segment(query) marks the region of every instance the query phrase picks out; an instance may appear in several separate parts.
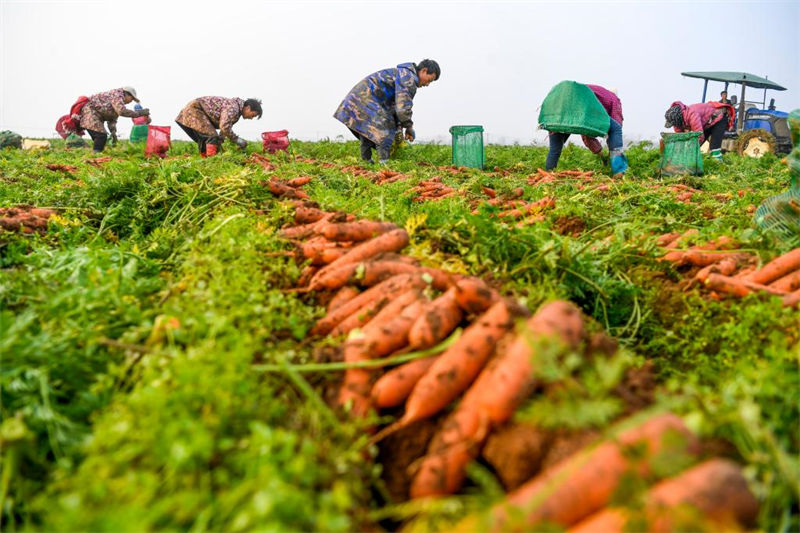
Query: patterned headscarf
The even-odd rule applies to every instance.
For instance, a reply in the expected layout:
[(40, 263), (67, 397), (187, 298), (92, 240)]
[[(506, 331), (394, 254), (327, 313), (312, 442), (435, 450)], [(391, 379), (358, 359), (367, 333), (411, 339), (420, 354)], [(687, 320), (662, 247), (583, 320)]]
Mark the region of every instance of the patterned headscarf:
[(675, 104), (668, 109), (665, 114), (665, 120), (666, 118), (665, 126), (666, 128), (676, 126), (674, 127), (682, 128), (684, 125), (682, 108), (679, 104)]

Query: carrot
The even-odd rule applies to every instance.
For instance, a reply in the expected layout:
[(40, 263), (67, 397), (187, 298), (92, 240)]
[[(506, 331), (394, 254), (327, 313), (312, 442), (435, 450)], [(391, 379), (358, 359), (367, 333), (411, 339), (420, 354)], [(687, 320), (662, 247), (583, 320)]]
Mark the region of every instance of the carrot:
[(328, 304), (327, 311), (330, 313), (348, 301), (360, 294), (359, 290), (353, 287), (345, 286), (340, 289)]
[[(740, 468), (730, 461), (718, 458), (709, 460), (690, 469), (673, 478), (662, 481), (646, 492), (644, 500), (644, 513), (648, 531), (665, 532), (692, 529), (700, 530), (696, 525), (717, 525), (713, 530), (737, 530), (739, 525), (752, 525), (758, 512), (758, 502), (750, 491)], [(569, 533), (622, 533), (629, 530), (627, 525), (631, 516), (627, 510), (618, 508), (608, 508), (585, 519), (570, 529)]]
[(784, 296), (787, 292), (774, 289), (774, 288), (749, 281), (746, 279), (730, 277), (719, 274), (710, 274), (705, 283), (707, 287), (715, 291), (728, 293), (739, 297), (743, 297), (749, 294), (753, 291), (763, 291), (780, 296)]
[(450, 289), (434, 300), (427, 306), (424, 312), (414, 323), (409, 333), (409, 343), (412, 349), (424, 349), (433, 346), (446, 337), (462, 320), (463, 314), (455, 298), (455, 289)]
[(798, 307), (798, 304), (800, 304), (800, 289), (786, 295), (782, 300), (782, 305), (785, 307)]
[(309, 197), (305, 192), (295, 189), (289, 186), (284, 182), (272, 178), (268, 183), (269, 190), (275, 196), (283, 198), (295, 198), (308, 199)]
[[(616, 437), (580, 451), (551, 467), (509, 494), (505, 503), (497, 506), (491, 512), (492, 530), (502, 530), (509, 513), (513, 511), (524, 513), (524, 522), (529, 528), (545, 522), (568, 526), (574, 524), (606, 506), (626, 475), (645, 477), (652, 475), (653, 466), (668, 457), (675, 461), (681, 456), (696, 455), (698, 451), (697, 441), (680, 418), (667, 412), (651, 418), (642, 423), (621, 431)], [(637, 454), (628, 453), (636, 448)]]
[(790, 292), (800, 289), (800, 270), (792, 272), (769, 284), (769, 287), (778, 290)]
[(419, 380), (437, 360), (436, 356), (411, 361), (391, 370), (385, 374), (373, 385), (371, 395), (373, 405), (378, 408), (394, 407), (403, 403)]
[(405, 413), (397, 424), (403, 426), (420, 419), (432, 416), (448, 405), (471, 384), (485, 364), (501, 337), (511, 330), (515, 316), (524, 316), (528, 311), (512, 300), (500, 300), (465, 329), (459, 339), (441, 355), (426, 374), (417, 383), (407, 401)]
[(422, 296), (420, 290), (423, 282), (419, 279), (409, 283), (409, 290), (406, 290), (390, 300), (388, 299), (373, 300), (343, 320), (331, 330), (330, 335), (335, 336), (343, 335), (356, 328), (361, 327), (377, 318), (378, 323), (387, 321), (397, 316), (406, 307), (415, 301), (420, 300)]
[(452, 276), (438, 269), (416, 266), (403, 261), (371, 261), (356, 263), (347, 263), (326, 271), (314, 279), (311, 290), (335, 290), (346, 284), (359, 284), (363, 286), (371, 286), (385, 279), (401, 274), (418, 274), (427, 275), (432, 278), (432, 286), (438, 290), (445, 290), (452, 280)]
[(662, 259), (668, 261), (675, 262), (677, 266), (690, 265), (704, 267), (716, 263), (725, 259), (740, 261), (747, 258), (747, 255), (739, 252), (727, 252), (705, 251), (698, 249), (692, 249), (684, 251), (673, 251), (666, 254)]
[(694, 279), (702, 283), (706, 281), (709, 275), (713, 273), (729, 276), (733, 274), (736, 270), (738, 265), (733, 259), (728, 258), (707, 266), (698, 271), (695, 276)]
[[(339, 405), (349, 409), (352, 414), (358, 417), (363, 417), (367, 415), (371, 407), (369, 397), (372, 372), (368, 369), (356, 368), (350, 368), (345, 371), (338, 398)], [(368, 360), (363, 348), (363, 343), (356, 341), (348, 341), (344, 347), (344, 361), (350, 363)]]
[(656, 244), (663, 247), (666, 246), (682, 235), (676, 231), (672, 233), (668, 233), (660, 236), (656, 239)]
[(320, 238), (312, 238), (295, 246), (295, 251), (294, 255), (300, 260), (311, 260), (312, 262), (327, 264), (319, 260), (325, 250), (343, 250), (343, 253), (349, 251), (349, 244), (331, 242)]
[(685, 241), (690, 238), (700, 233), (697, 229), (690, 229), (685, 232), (678, 237), (674, 240), (665, 246), (665, 248), (672, 249), (676, 248)]
[(409, 243), (409, 236), (405, 229), (400, 228), (388, 232), (354, 246), (349, 253), (344, 255), (321, 270), (319, 276), (324, 276), (326, 272), (331, 271), (341, 265), (351, 263), (356, 263), (370, 259), (381, 253), (390, 252), (396, 252), (406, 247)]
[(800, 269), (800, 247), (774, 259), (762, 268), (750, 274), (746, 280), (760, 284), (769, 284), (778, 279), (796, 270)]
[(292, 178), (285, 182), (289, 187), (297, 188), (305, 185), (311, 182), (312, 178), (309, 176), (299, 176), (301, 177)]
[(484, 194), (491, 198), (495, 198), (496, 196), (496, 191), (488, 187), (482, 186), (481, 189)]
[(297, 282), (297, 287), (306, 287), (318, 270), (318, 267), (313, 266), (309, 265), (304, 268), (301, 272)]
[(292, 227), (284, 228), (278, 231), (278, 236), (287, 239), (302, 239), (307, 238), (317, 233), (320, 227), (337, 215), (336, 213), (326, 213), (322, 218), (314, 222)]
[(308, 207), (301, 207), (296, 207), (294, 219), (296, 223), (303, 224), (317, 222), (325, 216), (326, 212), (319, 209)]
[(326, 239), (337, 241), (364, 241), (383, 233), (388, 232), (399, 228), (395, 224), (387, 222), (380, 222), (365, 220), (346, 223), (334, 223), (328, 224), (321, 228), (321, 233)]
[(340, 322), (355, 312), (372, 299), (392, 298), (407, 290), (409, 285), (415, 276), (408, 274), (404, 274), (389, 279), (363, 292), (340, 306), (318, 321), (310, 332), (315, 335), (326, 335)]
[[(534, 384), (533, 361), (535, 346), (524, 331), (505, 353), (499, 355), (484, 370), (466, 393), (455, 411), (448, 418), (441, 431), (434, 436), (420, 469), (412, 482), (410, 492), (412, 498), (454, 493), (464, 482), (466, 464), (475, 457), (490, 425), (503, 423), (512, 416), (516, 408), (529, 393)], [(525, 330), (536, 340), (555, 339), (562, 345), (575, 348), (583, 336), (583, 323), (580, 312), (573, 304), (563, 301), (555, 301), (542, 306), (526, 324)], [(469, 448), (472, 453), (464, 453), (463, 447)]]
[(483, 312), (499, 300), (499, 294), (488, 286), (484, 281), (476, 277), (458, 279), (454, 286), (456, 301), (463, 311), (471, 314)]

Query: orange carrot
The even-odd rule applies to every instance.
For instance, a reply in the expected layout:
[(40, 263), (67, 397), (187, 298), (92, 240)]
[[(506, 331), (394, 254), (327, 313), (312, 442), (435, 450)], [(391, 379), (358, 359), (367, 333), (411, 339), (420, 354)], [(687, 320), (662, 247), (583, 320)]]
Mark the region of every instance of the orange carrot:
[(788, 292), (792, 292), (800, 288), (800, 270), (796, 270), (769, 284), (769, 287), (774, 289)]
[(412, 349), (425, 349), (433, 346), (445, 338), (462, 321), (463, 313), (455, 298), (455, 289), (450, 289), (429, 304), (422, 315), (415, 321), (409, 333), (409, 344)]
[(348, 333), (355, 328), (359, 328), (370, 321), (390, 300), (385, 297), (370, 300), (360, 308), (333, 327), (329, 334), (331, 337), (338, 337)]
[(682, 235), (676, 231), (672, 233), (668, 233), (660, 236), (656, 239), (656, 244), (663, 247), (666, 246)]
[(307, 238), (317, 233), (321, 227), (329, 221), (339, 216), (339, 213), (326, 213), (322, 218), (314, 222), (306, 224), (281, 229), (278, 233), (278, 236), (288, 239), (302, 239)]
[(455, 297), (458, 304), (466, 313), (474, 314), (483, 312), (500, 299), (499, 293), (488, 286), (484, 281), (476, 277), (458, 279), (454, 285), (455, 291)]
[(345, 303), (360, 294), (359, 290), (353, 287), (345, 286), (340, 289), (328, 304), (327, 311), (329, 313), (338, 308)]
[[(344, 255), (321, 270), (319, 276), (323, 276), (327, 272), (331, 271), (341, 265), (351, 263), (356, 263), (370, 259), (381, 253), (400, 251), (409, 244), (409, 236), (405, 229), (400, 228), (395, 230), (390, 231), (372, 239), (365, 241), (352, 248), (349, 253)], [(316, 285), (313, 281), (312, 287)]]
[[(492, 531), (502, 530), (511, 510), (524, 512), (524, 521), (527, 526), (535, 529), (536, 525), (546, 522), (567, 526), (574, 524), (606, 506), (626, 475), (641, 477), (651, 477), (653, 465), (669, 456), (676, 460), (682, 456), (695, 455), (698, 451), (697, 441), (679, 417), (666, 413), (649, 419), (643, 423), (621, 431), (616, 437), (580, 451), (548, 469), (509, 494), (505, 503), (495, 507), (491, 513)], [(638, 449), (636, 454), (629, 454), (630, 449)]]
[(739, 297), (743, 297), (754, 291), (762, 291), (783, 297), (787, 292), (774, 289), (774, 288), (749, 281), (746, 279), (730, 277), (712, 273), (708, 277), (705, 283), (707, 287), (715, 291), (728, 293)]
[(703, 267), (716, 263), (725, 259), (730, 259), (736, 261), (741, 261), (748, 258), (747, 254), (736, 252), (727, 252), (705, 251), (696, 248), (684, 251), (673, 251), (666, 254), (662, 259), (668, 261), (675, 262), (678, 266), (687, 265), (691, 265)]
[(304, 224), (316, 222), (320, 220), (325, 216), (326, 212), (316, 208), (300, 206), (301, 207), (296, 207), (294, 221), (299, 224)]
[(410, 304), (422, 298), (421, 289), (424, 283), (419, 277), (409, 283), (408, 289), (391, 299), (373, 300), (343, 320), (331, 330), (330, 335), (335, 336), (343, 335), (356, 328), (361, 327), (373, 320), (377, 320), (377, 323), (385, 322), (397, 316)]
[(785, 307), (798, 307), (798, 304), (800, 304), (800, 289), (786, 295), (782, 300), (782, 305)]
[(311, 182), (312, 178), (309, 176), (302, 176), (293, 178), (286, 181), (286, 184), (290, 187), (297, 188), (305, 185)]
[(389, 279), (361, 293), (334, 310), (317, 322), (310, 332), (315, 335), (326, 335), (340, 322), (355, 312), (368, 302), (374, 299), (391, 298), (408, 289), (409, 285), (415, 277), (409, 274), (404, 274)]
[[(658, 483), (645, 494), (643, 512), (649, 532), (667, 532), (691, 529), (701, 530), (697, 525), (716, 525), (715, 530), (738, 530), (738, 526), (748, 526), (754, 523), (758, 510), (758, 502), (750, 491), (746, 480), (738, 466), (730, 461), (718, 458), (709, 460), (686, 471), (677, 476)], [(631, 516), (625, 508), (608, 508), (585, 519), (570, 529), (569, 533), (622, 533), (630, 530), (627, 525)]]
[(760, 284), (769, 284), (778, 279), (796, 270), (800, 269), (800, 247), (774, 259), (758, 271), (754, 272), (747, 277), (748, 281)]
[(672, 249), (676, 248), (688, 239), (700, 233), (697, 229), (690, 229), (685, 232), (678, 237), (674, 240), (665, 246), (665, 248)]
[(390, 277), (401, 274), (421, 274), (430, 276), (432, 280), (432, 286), (439, 290), (446, 289), (451, 282), (452, 276), (438, 269), (421, 267), (399, 261), (368, 261), (357, 263), (347, 263), (328, 270), (314, 279), (311, 286), (311, 290), (335, 290), (346, 284), (359, 284), (363, 286), (371, 286)]
[[(553, 340), (566, 347), (575, 348), (583, 336), (583, 323), (580, 312), (573, 304), (563, 301), (555, 301), (542, 306), (526, 324), (525, 330), (505, 353), (499, 355), (486, 367), (463, 397), (456, 410), (448, 418), (441, 431), (435, 435), (419, 470), (412, 481), (410, 492), (412, 498), (440, 495), (455, 492), (464, 481), (466, 464), (474, 458), (491, 424), (500, 424), (510, 419), (518, 405), (526, 398), (535, 383), (533, 372), (533, 361), (535, 346), (527, 334), (540, 341)], [(464, 447), (471, 451), (465, 453)]]
[(286, 183), (276, 179), (270, 179), (268, 185), (270, 192), (276, 196), (284, 198), (293, 198), (308, 199), (309, 197), (305, 192), (293, 188), (287, 185)]
[(709, 275), (713, 273), (721, 274), (727, 276), (732, 275), (736, 270), (738, 265), (736, 261), (730, 258), (726, 258), (717, 263), (712, 264), (705, 267), (698, 271), (694, 279), (702, 283), (706, 281)]
[(399, 228), (395, 224), (387, 222), (380, 222), (365, 220), (346, 223), (330, 223), (321, 228), (321, 233), (326, 239), (337, 241), (362, 241), (370, 239), (378, 235), (394, 230)]
[(389, 371), (385, 374), (373, 385), (371, 395), (373, 405), (378, 408), (394, 407), (403, 403), (419, 380), (437, 360), (436, 356), (411, 361)]
[(304, 268), (301, 272), (297, 282), (297, 287), (306, 287), (311, 280), (318, 270), (318, 267), (313, 266), (309, 265)]
[(398, 423), (401, 427), (417, 420), (432, 416), (455, 400), (473, 381), (485, 364), (501, 337), (512, 329), (515, 317), (524, 315), (528, 311), (512, 300), (500, 300), (465, 329), (459, 339), (443, 353), (439, 357), (432, 367), (415, 386), (406, 404), (405, 413)]

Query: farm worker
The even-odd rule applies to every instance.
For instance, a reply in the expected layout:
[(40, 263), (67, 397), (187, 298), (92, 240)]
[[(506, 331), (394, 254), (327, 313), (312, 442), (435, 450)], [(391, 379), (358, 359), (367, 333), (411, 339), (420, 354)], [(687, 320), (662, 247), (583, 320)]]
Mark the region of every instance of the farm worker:
[(725, 104), (731, 104), (731, 102), (728, 98), (728, 94), (726, 90), (722, 90), (720, 94), (720, 98), (719, 102)]
[[(623, 144), (622, 128), (623, 118), (621, 102), (616, 93), (615, 89), (610, 90), (598, 85), (586, 84), (610, 117), (610, 125), (607, 136), (607, 142), (609, 150), (609, 158), (613, 175), (622, 174), (628, 169), (627, 159), (622, 150)], [(546, 161), (546, 170), (552, 170), (556, 167), (564, 145), (570, 134), (551, 130), (549, 134), (549, 149)], [(585, 135), (581, 135), (583, 142), (590, 151), (595, 154), (601, 154), (602, 146), (596, 138)]]
[(219, 147), (226, 137), (242, 149), (246, 149), (247, 141), (236, 135), (232, 130), (232, 126), (241, 118), (248, 119), (261, 118), (262, 112), (261, 101), (257, 99), (228, 98), (216, 96), (207, 96), (194, 99), (186, 105), (176, 118), (178, 124), (198, 145), (199, 151), (202, 157), (215, 155)]
[(722, 160), (721, 145), (725, 131), (734, 128), (735, 111), (731, 105), (718, 102), (697, 103), (687, 106), (679, 101), (672, 103), (665, 113), (665, 128), (673, 127), (675, 132), (685, 132), (690, 131), (701, 132), (698, 142), (702, 145), (705, 140), (709, 139), (709, 145), (711, 156), (718, 160)]
[(145, 116), (149, 116), (149, 109), (132, 110), (125, 107), (133, 101), (139, 102), (136, 91), (132, 86), (124, 87), (93, 95), (83, 107), (80, 114), (80, 128), (87, 130), (93, 141), (93, 152), (100, 152), (104, 150), (108, 137), (103, 123), (107, 122), (113, 143), (117, 143), (117, 134), (116, 125), (118, 116), (122, 116), (131, 118)]
[[(147, 126), (151, 121), (150, 116), (140, 116), (132, 118), (132, 120), (134, 125), (131, 130), (130, 137), (130, 141), (135, 143), (145, 141), (147, 137), (147, 133), (148, 129)], [(144, 108), (138, 103), (134, 105), (134, 111), (140, 111)]]
[(376, 149), (381, 163), (386, 163), (389, 158), (391, 146), (399, 129), (404, 129), (406, 140), (413, 142), (416, 136), (413, 126), (412, 115), (413, 100), (418, 87), (426, 87), (432, 82), (439, 79), (441, 72), (437, 62), (426, 58), (418, 64), (410, 63), (399, 64), (396, 68), (390, 68), (378, 71), (366, 77), (353, 87), (343, 100), (333, 116), (348, 127), (361, 144), (361, 156), (364, 161), (372, 163), (372, 150)]

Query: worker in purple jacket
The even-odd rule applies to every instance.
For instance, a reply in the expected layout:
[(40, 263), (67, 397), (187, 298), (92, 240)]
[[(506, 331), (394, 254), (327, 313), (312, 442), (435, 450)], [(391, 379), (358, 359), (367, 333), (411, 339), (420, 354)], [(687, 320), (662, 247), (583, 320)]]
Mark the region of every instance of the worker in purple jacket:
[(709, 140), (710, 154), (716, 159), (722, 159), (721, 146), (725, 131), (734, 127), (735, 111), (731, 105), (718, 102), (709, 102), (693, 104), (688, 106), (679, 101), (672, 103), (665, 114), (665, 128), (673, 127), (675, 132), (697, 131), (702, 133), (697, 141), (702, 145), (705, 140)]
[[(595, 95), (600, 103), (609, 115), (610, 119), (610, 125), (607, 138), (612, 174), (623, 174), (628, 168), (627, 159), (623, 153), (623, 148), (622, 126), (623, 118), (621, 102), (614, 91), (597, 85), (585, 84)], [(550, 132), (549, 137), (550, 146), (545, 165), (547, 170), (551, 170), (556, 167), (565, 143), (570, 134), (558, 132)], [(602, 151), (602, 145), (596, 138), (582, 135), (583, 142), (589, 150), (599, 155)]]

